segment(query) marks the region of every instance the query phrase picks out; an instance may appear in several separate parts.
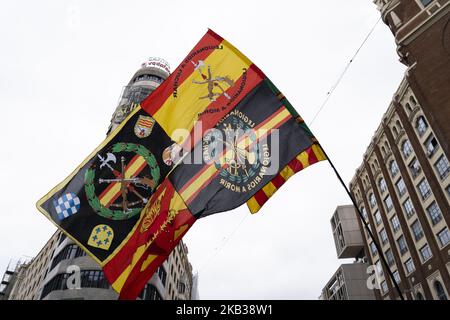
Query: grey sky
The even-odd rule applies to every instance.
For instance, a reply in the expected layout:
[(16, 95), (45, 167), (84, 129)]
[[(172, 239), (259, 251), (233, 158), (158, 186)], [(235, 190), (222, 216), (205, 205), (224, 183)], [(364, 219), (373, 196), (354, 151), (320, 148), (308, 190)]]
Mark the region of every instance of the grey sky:
[[(236, 46), (264, 71), (283, 92), (307, 122), (311, 120), (328, 91), (380, 15), (371, 0), (273, 1), (122, 1), (2, 1), (0, 5), (0, 104), (2, 112), (0, 163), (1, 190), (0, 203), (0, 272), (4, 271), (10, 259), (36, 255), (56, 228), (35, 209), (35, 202), (63, 179), (103, 140), (122, 88), (145, 59), (150, 56), (159, 56), (169, 61), (173, 70), (209, 27)], [(264, 207), (257, 215), (251, 216), (245, 206), (231, 212), (218, 214), (198, 221), (185, 238), (193, 267), (200, 272), (200, 297), (214, 299), (264, 298), (315, 299), (340, 263), (336, 258), (329, 220), (336, 206), (350, 202), (327, 163), (323, 161), (294, 176)], [(403, 75), (404, 68), (398, 61), (393, 37), (386, 26), (380, 23), (325, 108), (311, 128), (347, 182), (351, 179)]]

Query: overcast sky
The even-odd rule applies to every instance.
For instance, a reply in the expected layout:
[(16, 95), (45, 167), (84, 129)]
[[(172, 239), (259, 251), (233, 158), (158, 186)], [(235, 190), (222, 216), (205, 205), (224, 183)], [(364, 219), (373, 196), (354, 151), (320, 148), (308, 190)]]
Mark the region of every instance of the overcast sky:
[[(122, 88), (147, 57), (158, 56), (167, 60), (174, 69), (210, 27), (237, 47), (265, 72), (309, 124), (329, 90), (380, 15), (371, 0), (273, 1), (79, 1), (8, 1), (0, 3), (0, 105), (1, 109), (0, 188), (0, 274), (4, 271), (10, 259), (36, 255), (55, 230), (55, 226), (35, 209), (36, 201), (67, 176), (103, 140)], [(246, 206), (199, 220), (185, 237), (189, 250), (189, 259), (200, 278), (199, 287), (201, 299), (316, 299), (326, 283), (341, 263), (351, 262), (337, 260), (329, 221), (336, 206), (350, 202), (327, 162), (321, 162), (297, 174), (284, 185), (257, 215), (251, 216)], [(352, 177), (404, 73), (395, 51), (394, 39), (387, 26), (381, 22), (355, 60), (327, 105), (311, 127), (348, 184)]]

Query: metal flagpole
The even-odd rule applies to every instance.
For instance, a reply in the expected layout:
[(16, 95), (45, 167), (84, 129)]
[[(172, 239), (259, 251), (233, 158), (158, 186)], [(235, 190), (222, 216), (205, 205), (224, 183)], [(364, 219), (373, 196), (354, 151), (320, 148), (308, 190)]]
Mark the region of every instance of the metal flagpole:
[(354, 198), (350, 192), (336, 168), (326, 153), (323, 148), (319, 142), (319, 145), (328, 161), (335, 173), (340, 182), (346, 191), (354, 206), (356, 210), (370, 237), (375, 245), (380, 257), (387, 269), (389, 276), (395, 287), (401, 299), (402, 300), (406, 300), (405, 299), (399, 286), (395, 279), (393, 274), (385, 258), (381, 247), (376, 240), (368, 224), (365, 220)]

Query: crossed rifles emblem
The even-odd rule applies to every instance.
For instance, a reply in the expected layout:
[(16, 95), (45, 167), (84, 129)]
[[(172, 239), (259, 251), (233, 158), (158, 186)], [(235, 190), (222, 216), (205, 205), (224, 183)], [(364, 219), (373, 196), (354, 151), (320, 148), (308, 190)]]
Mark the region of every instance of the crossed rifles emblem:
[[(130, 209), (130, 208), (142, 203), (144, 205), (148, 202), (147, 198), (140, 194), (136, 187), (148, 190), (148, 188), (153, 189), (155, 185), (155, 181), (148, 177), (134, 177), (126, 178), (125, 174), (126, 170), (125, 157), (121, 156), (121, 172), (113, 168), (110, 163), (116, 163), (116, 156), (112, 153), (107, 153), (106, 158), (98, 155), (101, 163), (100, 165), (100, 169), (106, 166), (113, 174), (115, 178), (111, 179), (97, 179), (100, 184), (104, 183), (111, 184), (116, 183), (120, 184), (120, 192), (122, 199), (122, 203), (114, 203), (110, 204), (110, 207), (120, 207), (125, 215)], [(140, 200), (131, 202), (128, 199), (128, 193), (129, 191), (136, 195)]]
[[(200, 99), (208, 99), (211, 101), (216, 101), (216, 98), (223, 95), (230, 100), (231, 98), (226, 91), (223, 86), (226, 85), (230, 88), (234, 85), (234, 81), (227, 76), (217, 76), (213, 77), (210, 64), (208, 67), (207, 76), (203, 72), (203, 68), (206, 66), (204, 60), (199, 60), (197, 64), (193, 61), (191, 61), (195, 68), (200, 74), (203, 80), (203, 81), (192, 80), (194, 84), (207, 85), (208, 94), (199, 98)], [(219, 92), (215, 91), (215, 89), (219, 89)]]

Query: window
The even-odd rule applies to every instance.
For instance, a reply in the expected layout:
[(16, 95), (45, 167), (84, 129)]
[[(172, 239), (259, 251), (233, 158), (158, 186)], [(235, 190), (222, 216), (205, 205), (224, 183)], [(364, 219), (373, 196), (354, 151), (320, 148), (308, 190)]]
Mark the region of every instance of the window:
[(66, 239), (66, 235), (62, 233), (60, 235), (59, 243), (58, 241), (58, 246)]
[(411, 156), (412, 150), (413, 152), (411, 144), (409, 140), (405, 140), (402, 145), (402, 152), (405, 159), (409, 157), (410, 154)]
[(436, 280), (434, 284), (434, 286), (437, 296), (439, 300), (447, 300), (447, 297), (444, 289), (440, 281)]
[(387, 189), (387, 187), (386, 182), (384, 178), (381, 178), (379, 181), (379, 183), (380, 193), (384, 193)]
[(375, 214), (374, 213), (375, 220), (377, 225), (380, 225), (382, 221), (381, 216), (379, 211), (377, 210)]
[(64, 260), (77, 258), (86, 255), (85, 251), (81, 249), (81, 248), (74, 244), (72, 244), (65, 247), (56, 255), (52, 262), (50, 269), (51, 270), (59, 263)]
[(415, 212), (414, 207), (410, 198), (408, 198), (403, 204), (403, 206), (407, 215), (407, 217), (408, 219), (412, 217), (414, 213)]
[(441, 211), (439, 207), (435, 201), (433, 201), (433, 202), (427, 209), (428, 214), (431, 220), (433, 225), (435, 225), (442, 220), (442, 215)]
[(158, 275), (164, 287), (166, 284), (166, 280), (167, 274), (163, 266), (160, 266), (158, 269)]
[(448, 244), (450, 243), (450, 235), (449, 231), (447, 227), (445, 227), (442, 231), (438, 233), (438, 236), (441, 246), (444, 247)]
[(379, 234), (383, 245), (387, 244), (388, 242), (388, 238), (386, 230), (383, 228), (380, 232)]
[(385, 294), (388, 292), (388, 287), (386, 281), (383, 281), (381, 284), (382, 293)]
[(450, 166), (448, 161), (444, 154), (442, 155), (434, 165), (435, 168), (439, 175), (439, 176), (441, 179), (442, 180), (446, 178), (450, 172)]
[(394, 279), (398, 285), (401, 281), (400, 276), (398, 271), (397, 269), (394, 273), (393, 271), (393, 275)]
[(432, 256), (431, 250), (430, 249), (427, 243), (425, 246), (424, 246), (419, 250), (421, 255), (422, 261), (424, 262), (431, 258)]
[(423, 116), (419, 116), (416, 121), (416, 129), (420, 137), (424, 135), (428, 127), (428, 125)]
[(393, 203), (391, 197), (388, 195), (384, 200), (384, 202), (388, 212), (392, 210), (393, 207)]
[(437, 141), (435, 137), (433, 136), (431, 136), (426, 140), (425, 145), (427, 153), (427, 156), (430, 157), (433, 155), (438, 148), (439, 146)]
[(394, 257), (391, 249), (388, 249), (385, 253), (385, 254), (389, 267), (392, 267), (395, 263)]
[(397, 137), (399, 133), (397, 128), (398, 127), (394, 126), (393, 126), (392, 130), (393, 128), (394, 137)]
[(398, 232), (400, 229), (400, 225), (397, 215), (395, 215), (391, 218), (390, 222), (391, 220), (391, 225), (394, 233)]
[(404, 235), (402, 235), (397, 239), (397, 243), (399, 247), (400, 252), (402, 256), (409, 250), (405, 239)]
[(378, 276), (382, 276), (384, 273), (382, 268), (381, 261), (379, 260), (375, 263), (377, 274)]
[(422, 293), (421, 292), (417, 292), (416, 296), (416, 300), (425, 300), (425, 299)]
[(370, 247), (372, 255), (375, 256), (378, 254), (378, 251), (374, 242), (371, 242)]
[(426, 179), (425, 178), (419, 183), (418, 188), (422, 197), (422, 200), (424, 200), (428, 198), (431, 194), (431, 190), (429, 185)]
[(365, 220), (367, 220), (368, 216), (367, 217), (367, 212), (364, 206), (363, 208), (362, 206), (361, 211), (361, 212)]
[(406, 190), (406, 186), (403, 179), (401, 177), (400, 180), (396, 183), (396, 187), (400, 196), (400, 197), (405, 194)]
[[(98, 288), (109, 289), (110, 286), (104, 275), (102, 271), (98, 270), (84, 270), (80, 272), (81, 282), (81, 288)], [(41, 299), (42, 299), (51, 292), (57, 290), (67, 290), (67, 280), (71, 274), (62, 273), (64, 274), (58, 274), (45, 285), (42, 292)]]
[(417, 220), (411, 225), (411, 229), (414, 235), (416, 241), (420, 240), (423, 236), (424, 236), (422, 227), (421, 226), (419, 221)]
[(156, 287), (151, 284), (147, 284), (139, 296), (142, 300), (162, 300), (162, 298), (158, 291), (157, 291)]
[(433, 0), (420, 0), (423, 6), (425, 7), (429, 5)]
[(416, 158), (414, 158), (410, 163), (408, 166), (410, 171), (413, 178), (414, 179), (420, 174), (421, 168)]
[(372, 209), (376, 204), (376, 200), (375, 197), (373, 193), (372, 192), (369, 196), (369, 201)]
[(405, 262), (405, 267), (407, 271), (407, 275), (408, 274), (412, 273), (415, 269), (414, 263), (413, 262), (411, 258), (409, 259)]
[(390, 163), (390, 170), (392, 177), (395, 177), (399, 171), (398, 165), (397, 164), (395, 160), (392, 160)]

